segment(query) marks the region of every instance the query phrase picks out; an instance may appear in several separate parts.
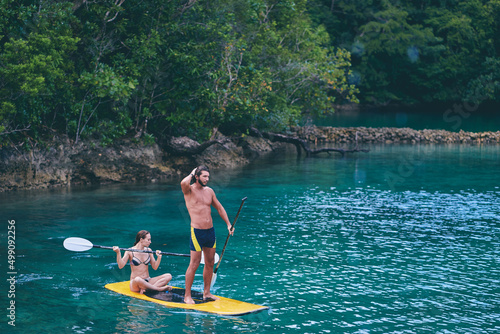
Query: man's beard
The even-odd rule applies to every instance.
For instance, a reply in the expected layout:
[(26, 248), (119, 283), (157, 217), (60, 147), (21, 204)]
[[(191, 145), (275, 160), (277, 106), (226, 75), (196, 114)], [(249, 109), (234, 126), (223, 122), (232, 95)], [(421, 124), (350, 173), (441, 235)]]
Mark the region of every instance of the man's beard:
[(198, 179), (198, 182), (202, 187), (206, 187), (207, 185), (208, 184), (203, 184), (200, 179)]

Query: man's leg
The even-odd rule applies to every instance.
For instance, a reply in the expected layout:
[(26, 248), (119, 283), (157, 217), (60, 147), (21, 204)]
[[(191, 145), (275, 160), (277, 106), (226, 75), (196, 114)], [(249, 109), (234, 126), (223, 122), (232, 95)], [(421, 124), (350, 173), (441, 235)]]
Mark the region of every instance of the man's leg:
[(216, 300), (220, 299), (210, 293), (211, 282), (213, 274), (214, 266), (214, 260), (216, 249), (215, 248), (211, 248), (203, 247), (204, 257), (205, 262), (203, 274), (204, 284), (204, 290), (203, 295), (204, 299), (210, 298)]
[(191, 255), (190, 259), (190, 263), (185, 276), (185, 291), (184, 302), (187, 304), (195, 304), (195, 303), (191, 296), (191, 290), (195, 275), (197, 269), (200, 263), (201, 259), (201, 252), (193, 251), (191, 251), (190, 254)]

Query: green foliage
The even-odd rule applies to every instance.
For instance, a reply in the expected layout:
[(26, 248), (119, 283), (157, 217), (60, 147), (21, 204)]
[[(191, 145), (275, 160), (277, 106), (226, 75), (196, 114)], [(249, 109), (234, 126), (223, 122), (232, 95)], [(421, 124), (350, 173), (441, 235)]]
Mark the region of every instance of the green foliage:
[(467, 88), (470, 82), (486, 69), (485, 57), (497, 57), (500, 45), (499, 35), (500, 4), (499, 0), (475, 0), (409, 1), (395, 0), (343, 1), (318, 0), (310, 2), (313, 22), (325, 25), (335, 45), (343, 46), (353, 53), (352, 69), (359, 79), (360, 98), (363, 103), (386, 104), (393, 102), (408, 103), (450, 101), (458, 101), (468, 97)]
[(487, 100), (491, 100), (500, 101), (500, 59), (491, 57), (486, 59), (485, 63), (483, 65), (484, 71), (476, 78), (470, 81), (465, 94), (465, 101), (479, 104)]
[(44, 2), (0, 0), (3, 15), (0, 20), (0, 91), (0, 133), (3, 139), (20, 140), (28, 138), (41, 139), (46, 132), (59, 131), (78, 141), (82, 137), (95, 136), (106, 144), (122, 136), (139, 134), (148, 139), (165, 135), (187, 135), (204, 141), (219, 129), (237, 131), (251, 125), (269, 129), (282, 129), (297, 122), (303, 113), (320, 114), (331, 112), (333, 104), (343, 100), (356, 101), (357, 88), (348, 82), (351, 55), (343, 49), (331, 46), (329, 35), (323, 26), (313, 26), (307, 11), (308, 1), (225, 0), (219, 1), (174, 1), (149, 0), (138, 2), (117, 2), (108, 0), (99, 2), (77, 3), (53, 0)]
[(148, 140), (167, 135), (187, 135), (203, 141), (220, 129), (226, 132), (244, 131), (250, 125), (270, 130), (280, 130), (298, 122), (305, 113), (318, 116), (332, 112), (336, 104), (348, 101), (383, 104), (394, 102), (411, 103), (466, 99), (473, 102), (498, 99), (500, 35), (500, 0), (444, 0), (440, 1), (372, 0), (298, 0), (294, 1), (252, 0), (189, 1), (173, 0), (74, 2), (51, 0), (43, 2), (0, 0), (0, 141), (38, 140), (56, 131), (76, 140), (93, 135), (106, 144), (124, 135), (142, 136)]
[(114, 101), (127, 101), (129, 98), (136, 85), (136, 81), (127, 79), (115, 72), (113, 68), (103, 64), (99, 64), (97, 70), (93, 73), (83, 72), (78, 80), (81, 85), (81, 88), (87, 91), (91, 94), (99, 98), (103, 98), (107, 97)]
[(221, 62), (217, 72), (212, 73), (216, 76), (215, 97), (217, 104), (216, 115), (225, 123), (253, 124), (262, 128), (281, 129), (298, 121), (302, 113), (322, 114), (332, 110), (332, 104), (337, 97), (357, 101), (354, 95), (356, 88), (347, 84), (349, 61), (349, 53), (344, 50), (333, 51), (328, 48), (329, 37), (323, 27), (312, 28), (310, 19), (306, 12), (306, 1), (282, 2), (270, 5), (265, 2), (254, 1), (249, 8), (249, 14), (243, 22), (238, 21), (238, 27), (245, 27), (245, 33), (232, 35), (233, 41), (226, 46), (221, 57)]
[[(102, 135), (103, 142), (107, 144), (111, 143), (113, 139), (118, 138), (126, 134), (128, 128), (133, 124), (129, 114), (124, 105), (129, 100), (131, 95), (137, 84), (135, 80), (129, 79), (118, 73), (112, 68), (103, 64), (99, 64), (97, 69), (93, 73), (83, 72), (78, 80), (80, 86), (78, 87), (86, 92), (83, 101), (75, 104), (75, 115), (79, 115), (78, 122), (71, 123), (72, 129), (76, 134), (76, 141), (78, 141), (81, 134), (86, 130), (90, 134), (98, 133)], [(86, 126), (90, 122), (89, 128)]]
[(199, 1), (171, 0), (73, 2), (56, 0), (40, 1), (0, 0), (0, 142), (38, 141), (57, 132), (66, 134), (75, 141), (91, 136), (107, 144), (127, 134), (149, 141), (162, 136), (185, 135), (204, 141), (219, 130), (230, 133), (242, 131), (251, 126), (269, 130), (281, 130), (299, 121), (304, 114), (319, 116), (333, 112), (335, 105), (350, 101), (377, 104), (466, 100), (476, 103), (486, 100), (499, 100), (500, 0), (442, 0), (438, 1), (376, 0), (239, 0)]
[[(79, 38), (75, 36), (64, 22), (71, 21), (70, 5), (54, 3), (50, 9), (41, 5), (38, 9), (31, 6), (24, 6), (13, 2), (5, 1), (1, 3), (8, 14), (0, 22), (3, 38), (0, 45), (0, 120), (3, 133), (8, 135), (12, 139), (29, 136), (36, 139), (39, 134), (51, 128), (65, 116), (60, 111), (69, 105), (67, 97), (71, 90), (71, 81), (74, 75), (74, 68), (70, 56), (75, 51)], [(0, 141), (7, 139), (2, 136)]]

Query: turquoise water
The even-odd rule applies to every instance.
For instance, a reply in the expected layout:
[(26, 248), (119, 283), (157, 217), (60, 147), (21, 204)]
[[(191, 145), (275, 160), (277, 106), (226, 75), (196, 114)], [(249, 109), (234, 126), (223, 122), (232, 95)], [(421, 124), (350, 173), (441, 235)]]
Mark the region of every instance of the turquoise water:
[[(129, 279), (129, 267), (118, 270), (113, 251), (98, 249), (77, 253), (65, 250), (61, 244), (66, 237), (83, 237), (99, 245), (130, 247), (139, 228), (152, 232), (152, 247), (170, 252), (188, 253), (189, 222), (178, 184), (121, 185), (79, 189), (0, 193), (0, 210), (2, 218), (1, 271), (7, 277), (7, 237), (8, 221), (16, 220), (15, 298), (7, 298), (9, 288), (4, 278), (0, 286), (3, 315), (0, 330), (5, 333), (268, 333), (497, 333), (500, 328), (500, 174), (498, 170), (500, 151), (497, 146), (372, 146), (371, 151), (341, 158), (337, 155), (308, 158), (290, 155), (263, 161), (232, 171), (213, 171), (211, 183), (232, 220), (244, 196), (248, 198), (236, 224), (236, 234), (229, 241), (213, 292), (218, 295), (271, 307), (270, 312), (238, 317), (223, 317), (167, 308), (113, 293), (103, 288), (105, 284)], [(164, 256), (158, 273), (172, 272), (174, 285), (183, 287), (188, 258)], [(226, 237), (224, 225), (215, 213), (219, 254)], [(15, 300), (16, 327), (8, 325), (8, 302)], [(193, 287), (202, 289), (200, 269)]]
[(383, 127), (406, 127), (418, 130), (429, 129), (443, 129), (448, 131), (457, 132), (461, 130), (471, 132), (498, 131), (500, 128), (500, 115), (499, 106), (480, 109), (473, 105), (452, 103), (439, 106), (432, 106), (427, 109), (423, 108), (408, 108), (400, 107), (370, 109), (361, 111), (337, 111), (332, 115), (316, 120), (314, 123), (319, 126), (352, 127), (372, 127), (376, 128)]

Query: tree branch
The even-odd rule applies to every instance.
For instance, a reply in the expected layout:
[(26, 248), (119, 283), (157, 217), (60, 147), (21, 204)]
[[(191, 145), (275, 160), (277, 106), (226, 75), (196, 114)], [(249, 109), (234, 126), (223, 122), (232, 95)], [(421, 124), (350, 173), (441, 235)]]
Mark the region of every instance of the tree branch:
[(356, 147), (352, 149), (328, 148), (315, 149), (311, 149), (306, 141), (297, 137), (286, 136), (281, 134), (277, 134), (268, 132), (261, 132), (255, 128), (251, 127), (250, 132), (253, 136), (266, 138), (274, 142), (281, 142), (290, 143), (295, 145), (299, 156), (301, 155), (301, 148), (305, 151), (307, 156), (309, 156), (325, 152), (335, 152), (339, 153), (344, 157), (346, 153), (364, 152), (366, 153), (370, 151), (367, 149), (358, 149), (358, 145), (356, 143)]
[(26, 127), (21, 129), (18, 127), (17, 127), (14, 129), (7, 131), (0, 132), (0, 136), (2, 135), (6, 135), (18, 132), (23, 132), (28, 131), (31, 127), (31, 125), (29, 125)]

